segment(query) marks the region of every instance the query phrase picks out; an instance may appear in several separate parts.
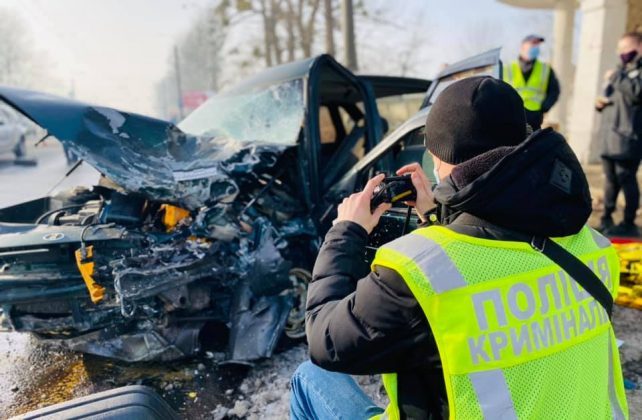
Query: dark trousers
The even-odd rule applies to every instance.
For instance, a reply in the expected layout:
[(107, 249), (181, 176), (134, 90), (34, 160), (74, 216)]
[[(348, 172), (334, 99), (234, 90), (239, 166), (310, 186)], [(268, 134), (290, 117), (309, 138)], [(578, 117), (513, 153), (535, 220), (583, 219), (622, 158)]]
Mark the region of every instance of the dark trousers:
[(622, 191), (625, 199), (624, 220), (625, 223), (633, 224), (635, 220), (637, 210), (639, 206), (640, 193), (637, 178), (637, 171), (640, 163), (640, 159), (632, 160), (619, 160), (603, 158), (603, 167), (606, 178), (604, 200), (604, 204), (605, 208), (604, 217), (608, 219), (615, 210), (617, 197), (620, 191)]

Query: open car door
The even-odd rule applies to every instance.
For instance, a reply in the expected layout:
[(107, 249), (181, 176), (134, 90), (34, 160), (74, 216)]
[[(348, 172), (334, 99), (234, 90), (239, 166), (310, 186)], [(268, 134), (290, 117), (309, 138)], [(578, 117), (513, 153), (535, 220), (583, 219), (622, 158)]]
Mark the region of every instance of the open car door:
[[(475, 76), (486, 75), (502, 78), (502, 64), (500, 58), (499, 48), (466, 59), (451, 65), (440, 72), (428, 90), (418, 113), (385, 138), (351, 169), (333, 189), (335, 201), (361, 187), (377, 172), (384, 172), (391, 176), (401, 167), (412, 162), (419, 162), (430, 179), (434, 182), (432, 160), (424, 146), (424, 134), (431, 129), (425, 126), (425, 121), (432, 105), (441, 92), (455, 81)], [(380, 222), (371, 235), (368, 247), (368, 256), (370, 260), (379, 246), (392, 240), (417, 227), (418, 219), (414, 212), (409, 214), (407, 205), (399, 204), (384, 214)]]
[(503, 74), (502, 63), (500, 59), (500, 54), (501, 48), (496, 48), (483, 53), (463, 60), (453, 64), (441, 70), (435, 79), (435, 81), (429, 88), (422, 104), (421, 109), (431, 106), (442, 91), (451, 84), (459, 80), (471, 77), (486, 75), (501, 79)]

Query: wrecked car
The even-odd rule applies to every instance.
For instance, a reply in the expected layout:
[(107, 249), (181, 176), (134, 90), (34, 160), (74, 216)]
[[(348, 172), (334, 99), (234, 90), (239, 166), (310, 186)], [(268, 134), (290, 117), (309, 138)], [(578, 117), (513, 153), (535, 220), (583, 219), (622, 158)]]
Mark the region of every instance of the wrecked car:
[(33, 121), (103, 175), (99, 184), (0, 209), (0, 329), (29, 332), (50, 343), (73, 350), (129, 361), (170, 360), (195, 354), (216, 325), (224, 325), (228, 360), (241, 363), (270, 356), (283, 333), (294, 339), (304, 337), (304, 310), (306, 286), (318, 247), (337, 202), (326, 194), (357, 162), (381, 141), (386, 122), (378, 115), (377, 100), (395, 95), (425, 94), (430, 83), (426, 80), (383, 77), (369, 78), (355, 76), (329, 56), (325, 55), (267, 70), (205, 103), (177, 126), (164, 121), (48, 95), (9, 88), (0, 88), (0, 98)]
[[(269, 69), (202, 105), (177, 126), (163, 121), (32, 92), (0, 87), (0, 97), (64, 143), (104, 176), (92, 189), (79, 189), (0, 209), (0, 329), (32, 333), (42, 340), (73, 350), (130, 361), (171, 360), (195, 354), (211, 333), (226, 339), (226, 359), (243, 363), (270, 356), (282, 334), (295, 339), (304, 337), (305, 292), (320, 241), (336, 216), (336, 207), (344, 197), (360, 189), (375, 172), (391, 173), (408, 162), (424, 160), (426, 173), (432, 172), (423, 144), (425, 118), (436, 95), (456, 79), (478, 74), (501, 75), (498, 49), (455, 64), (442, 71), (434, 83), (418, 79), (356, 76), (326, 55)], [(422, 110), (383, 138), (390, 122), (379, 114), (378, 102), (394, 96), (420, 93)], [(416, 225), (416, 218), (402, 205), (387, 212), (370, 238), (369, 253)]]

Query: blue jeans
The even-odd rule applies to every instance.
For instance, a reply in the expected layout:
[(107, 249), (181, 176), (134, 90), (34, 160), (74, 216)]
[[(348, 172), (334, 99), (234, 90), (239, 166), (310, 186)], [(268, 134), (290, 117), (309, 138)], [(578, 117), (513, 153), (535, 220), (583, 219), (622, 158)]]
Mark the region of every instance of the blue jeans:
[(290, 419), (320, 420), (333, 419), (367, 419), (384, 411), (383, 409), (375, 405), (354, 380), (350, 375), (327, 371), (315, 365), (310, 361), (306, 361), (297, 368), (291, 380)]

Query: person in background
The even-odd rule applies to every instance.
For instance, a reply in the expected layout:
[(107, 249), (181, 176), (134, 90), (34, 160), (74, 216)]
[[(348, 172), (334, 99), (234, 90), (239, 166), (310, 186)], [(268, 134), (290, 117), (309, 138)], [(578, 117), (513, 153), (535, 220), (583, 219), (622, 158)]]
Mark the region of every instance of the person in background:
[(516, 89), (524, 101), (527, 123), (535, 130), (540, 129), (543, 121), (543, 115), (550, 110), (557, 101), (560, 93), (560, 88), (558, 80), (550, 64), (538, 60), (540, 52), (540, 44), (545, 41), (543, 37), (536, 35), (528, 35), (523, 39), (518, 59), (508, 64), (504, 69), (504, 80)]
[[(617, 50), (621, 62), (616, 69), (610, 70), (605, 74), (606, 84), (604, 95), (597, 98), (595, 106), (596, 110), (605, 114), (605, 124), (609, 125), (605, 135), (601, 154), (606, 180), (604, 194), (604, 212), (598, 229), (607, 235), (630, 236), (638, 236), (638, 229), (635, 223), (636, 214), (639, 207), (640, 194), (637, 179), (637, 172), (642, 156), (642, 74), (642, 33), (631, 32), (622, 36), (618, 43)], [(619, 225), (614, 226), (612, 215), (616, 208), (616, 201), (620, 190), (624, 193), (625, 205), (623, 221)]]

